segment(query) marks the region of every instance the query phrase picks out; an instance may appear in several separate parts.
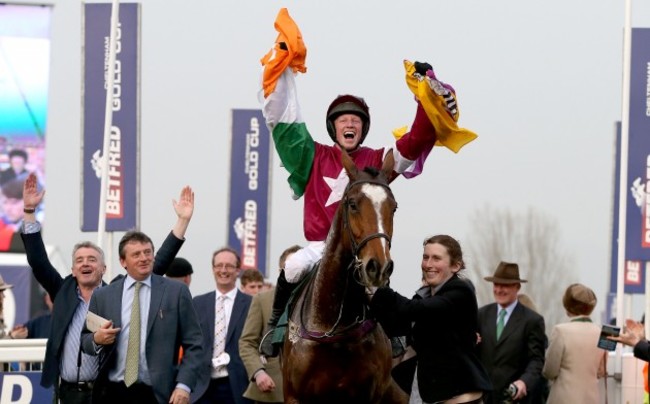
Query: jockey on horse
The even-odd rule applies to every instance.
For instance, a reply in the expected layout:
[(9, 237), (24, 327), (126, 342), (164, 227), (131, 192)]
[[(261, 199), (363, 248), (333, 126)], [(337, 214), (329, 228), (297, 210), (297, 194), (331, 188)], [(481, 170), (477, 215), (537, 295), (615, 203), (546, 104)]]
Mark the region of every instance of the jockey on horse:
[(416, 113), (409, 133), (405, 128), (395, 131), (396, 142), (392, 148), (374, 149), (362, 146), (370, 127), (370, 110), (363, 98), (352, 95), (340, 95), (334, 99), (327, 110), (326, 123), (327, 131), (334, 144), (328, 145), (315, 142), (303, 122), (298, 102), (294, 75), (298, 72), (306, 72), (305, 62), (306, 50), (299, 29), (286, 10), (281, 9), (274, 25), (279, 32), (275, 47), (261, 60), (264, 66), (263, 81), (264, 100), (263, 113), (283, 165), (289, 173), (288, 180), (295, 200), (304, 195), (304, 234), (309, 244), (292, 255), (277, 279), (272, 315), (269, 321), (269, 329), (260, 346), (260, 352), (268, 357), (278, 356), (279, 347), (271, 344), (273, 332), (295, 286), (305, 273), (321, 258), (333, 218), (349, 180), (341, 162), (341, 149), (345, 150), (358, 168), (372, 167), (381, 168), (385, 153), (393, 153), (396, 165), (391, 180), (401, 174), (408, 179), (421, 174), (423, 163), (435, 144), (443, 145), (455, 152), (476, 137), (474, 133), (457, 127), (458, 109), (453, 88), (437, 80), (430, 64), (405, 61), (407, 84), (415, 95)]

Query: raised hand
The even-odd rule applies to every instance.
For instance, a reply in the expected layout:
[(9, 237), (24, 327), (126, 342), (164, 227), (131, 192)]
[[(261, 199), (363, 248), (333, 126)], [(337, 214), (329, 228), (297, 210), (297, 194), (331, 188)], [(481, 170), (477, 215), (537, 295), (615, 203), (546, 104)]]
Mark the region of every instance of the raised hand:
[(36, 175), (34, 173), (30, 173), (24, 183), (23, 194), (24, 209), (35, 209), (41, 202), (45, 193), (44, 189), (40, 191), (38, 189), (38, 183)]
[(194, 193), (190, 186), (185, 186), (181, 191), (180, 197), (178, 201), (172, 200), (175, 211), (177, 215), (177, 220), (172, 230), (174, 236), (180, 239), (184, 239), (186, 231), (193, 214), (194, 206)]
[(185, 186), (181, 191), (178, 203), (176, 200), (171, 201), (173, 202), (174, 209), (179, 219), (190, 220), (193, 214), (194, 206), (194, 193), (190, 186)]

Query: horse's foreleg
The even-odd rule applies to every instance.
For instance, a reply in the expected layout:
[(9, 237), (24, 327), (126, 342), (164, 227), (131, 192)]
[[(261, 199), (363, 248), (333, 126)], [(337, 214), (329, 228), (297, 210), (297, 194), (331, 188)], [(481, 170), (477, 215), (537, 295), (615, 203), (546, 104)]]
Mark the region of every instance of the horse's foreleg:
[(397, 385), (395, 381), (391, 378), (390, 384), (385, 393), (381, 401), (382, 404), (407, 404), (409, 401), (409, 396)]

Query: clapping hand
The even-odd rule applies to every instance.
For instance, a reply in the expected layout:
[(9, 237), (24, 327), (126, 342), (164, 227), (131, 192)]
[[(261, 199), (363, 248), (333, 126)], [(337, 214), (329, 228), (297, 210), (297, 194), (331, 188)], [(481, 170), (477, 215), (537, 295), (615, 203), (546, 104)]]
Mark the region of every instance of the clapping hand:
[(637, 343), (645, 338), (645, 333), (644, 326), (642, 323), (635, 321), (631, 319), (626, 319), (625, 325), (622, 330), (619, 336), (608, 336), (607, 338), (614, 341), (620, 342), (626, 345), (634, 347)]

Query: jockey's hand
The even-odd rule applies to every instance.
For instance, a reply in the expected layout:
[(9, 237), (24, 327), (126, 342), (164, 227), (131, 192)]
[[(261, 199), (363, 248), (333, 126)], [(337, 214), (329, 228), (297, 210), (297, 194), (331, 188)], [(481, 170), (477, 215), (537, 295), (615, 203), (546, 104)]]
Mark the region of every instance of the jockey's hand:
[(417, 73), (423, 76), (426, 76), (427, 71), (432, 70), (433, 70), (433, 68), (429, 63), (425, 62), (420, 62), (416, 61), (415, 63), (414, 61), (414, 66)]

